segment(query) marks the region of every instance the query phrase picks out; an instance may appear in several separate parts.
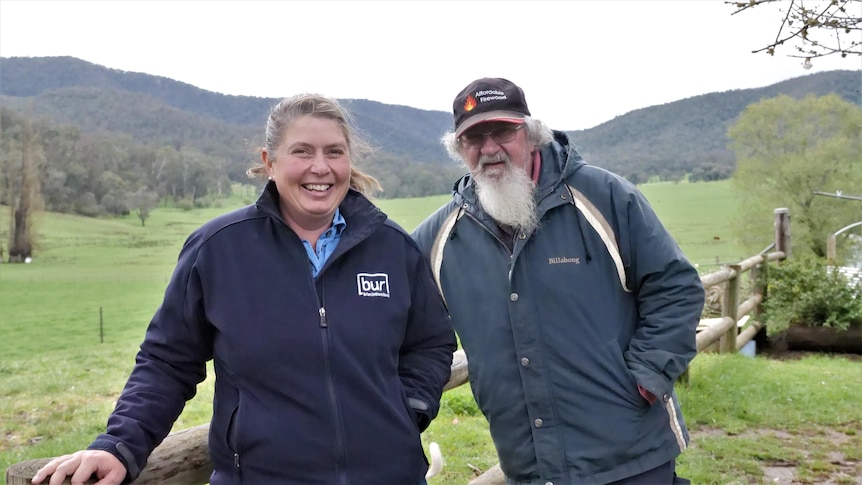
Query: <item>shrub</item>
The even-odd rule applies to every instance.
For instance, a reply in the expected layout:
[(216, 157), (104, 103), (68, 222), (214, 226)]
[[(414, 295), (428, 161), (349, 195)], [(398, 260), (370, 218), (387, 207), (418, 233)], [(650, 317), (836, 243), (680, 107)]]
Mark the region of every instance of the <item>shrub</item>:
[(212, 198), (208, 196), (197, 197), (194, 201), (194, 207), (199, 209), (208, 208), (212, 207)]
[(469, 392), (464, 393), (448, 392), (443, 395), (441, 402), (441, 407), (447, 410), (452, 414), (456, 416), (477, 416), (481, 415), (481, 411), (479, 409), (472, 396)]
[(822, 326), (845, 330), (852, 326), (862, 326), (862, 283), (851, 284), (845, 276), (837, 271), (831, 271), (823, 259), (812, 257), (790, 258), (780, 265), (768, 268), (767, 297), (764, 303), (764, 315), (768, 323), (767, 327), (770, 334), (779, 332), (791, 325)]
[(185, 211), (191, 211), (195, 205), (191, 198), (184, 198), (177, 201), (174, 206)]

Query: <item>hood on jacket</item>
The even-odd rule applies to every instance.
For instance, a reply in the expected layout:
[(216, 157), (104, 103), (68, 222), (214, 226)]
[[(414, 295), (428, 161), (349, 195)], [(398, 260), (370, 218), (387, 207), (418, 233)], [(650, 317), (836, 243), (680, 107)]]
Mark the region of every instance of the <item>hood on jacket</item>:
[[(548, 193), (586, 164), (578, 152), (572, 140), (564, 131), (553, 130), (554, 140), (540, 148), (542, 163), (536, 195)], [(472, 205), (478, 204), (472, 174), (467, 173), (456, 181), (452, 189), (454, 200), (460, 205), (466, 202)]]

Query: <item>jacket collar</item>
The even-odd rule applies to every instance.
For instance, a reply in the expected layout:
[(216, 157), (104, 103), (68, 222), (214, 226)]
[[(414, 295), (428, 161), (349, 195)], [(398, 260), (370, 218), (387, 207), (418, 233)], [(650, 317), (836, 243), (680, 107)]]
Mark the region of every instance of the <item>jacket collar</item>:
[[(380, 209), (359, 192), (351, 188), (339, 206), (339, 210), (347, 223), (345, 230), (342, 236), (342, 241), (349, 238), (363, 239), (376, 230), (378, 226), (386, 221), (387, 217)], [(287, 226), (281, 214), (279, 200), (279, 194), (275, 182), (270, 180), (265, 185), (255, 205), (261, 210)]]

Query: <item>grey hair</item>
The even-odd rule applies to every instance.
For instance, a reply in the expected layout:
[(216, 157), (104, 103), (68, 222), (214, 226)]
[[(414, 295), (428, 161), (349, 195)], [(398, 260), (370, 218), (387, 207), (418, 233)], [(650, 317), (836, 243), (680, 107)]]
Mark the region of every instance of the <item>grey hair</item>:
[[(554, 138), (552, 130), (540, 120), (528, 116), (524, 118), (525, 130), (528, 143), (536, 146), (540, 148), (552, 142)], [(443, 145), (449, 155), (453, 160), (460, 161), (464, 161), (464, 149), (456, 137), (453, 130), (444, 134), (440, 139), (441, 144)]]
[[(288, 126), (294, 121), (305, 116), (334, 120), (340, 125), (346, 140), (351, 164), (350, 177), (350, 187), (370, 197), (375, 191), (382, 190), (379, 181), (372, 176), (365, 173), (354, 166), (369, 159), (374, 149), (360, 136), (350, 115), (336, 100), (316, 94), (305, 93), (283, 99), (271, 109), (266, 123), (264, 148), (274, 161), (275, 153), (282, 142)], [(246, 173), (251, 178), (266, 179), (268, 175), (265, 166), (261, 163), (248, 169)]]

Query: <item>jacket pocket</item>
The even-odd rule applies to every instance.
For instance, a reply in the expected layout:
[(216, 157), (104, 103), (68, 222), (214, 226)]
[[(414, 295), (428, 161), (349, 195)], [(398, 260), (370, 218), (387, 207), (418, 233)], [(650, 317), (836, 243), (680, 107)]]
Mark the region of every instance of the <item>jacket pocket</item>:
[(623, 354), (621, 350), (617, 339), (613, 339), (607, 346), (607, 354), (613, 362), (613, 367), (615, 375), (612, 381), (618, 385), (621, 395), (630, 403), (638, 407), (645, 407), (648, 403), (639, 392), (637, 382), (633, 375), (626, 365)]
[(225, 437), (227, 446), (229, 450), (237, 454), (239, 450), (237, 434), (238, 436), (238, 427), (237, 418), (239, 410), (239, 402), (237, 402), (232, 411), (227, 425)]

